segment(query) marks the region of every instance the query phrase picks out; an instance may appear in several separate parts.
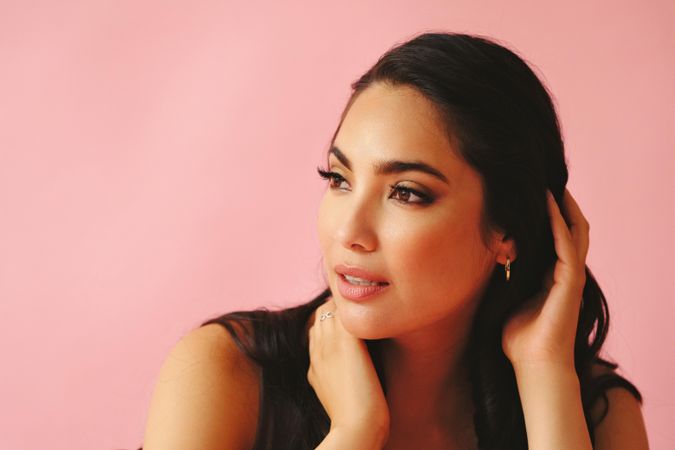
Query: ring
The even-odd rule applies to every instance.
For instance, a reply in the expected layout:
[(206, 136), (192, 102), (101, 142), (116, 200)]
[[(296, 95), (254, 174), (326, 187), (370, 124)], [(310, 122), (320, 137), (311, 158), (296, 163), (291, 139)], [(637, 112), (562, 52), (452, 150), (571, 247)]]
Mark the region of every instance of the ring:
[(330, 318), (335, 317), (333, 313), (333, 311), (329, 311), (325, 313), (323, 313), (321, 314), (319, 320), (322, 321), (328, 318)]

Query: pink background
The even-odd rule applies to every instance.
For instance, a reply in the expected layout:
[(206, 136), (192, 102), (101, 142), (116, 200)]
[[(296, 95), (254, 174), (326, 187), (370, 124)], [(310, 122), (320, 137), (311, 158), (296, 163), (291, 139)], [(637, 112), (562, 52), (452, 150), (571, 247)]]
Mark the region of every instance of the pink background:
[(557, 99), (568, 150), (571, 189), (592, 225), (589, 262), (610, 302), (612, 324), (607, 351), (645, 394), (644, 412), (653, 449), (675, 448), (674, 342), (673, 319), (674, 144), (675, 4), (671, 1), (413, 1), (269, 2), (109, 1), (0, 2), (0, 434), (1, 449), (95, 449), (136, 448), (141, 442), (154, 378), (169, 347), (203, 320), (232, 309), (291, 305), (311, 299), (322, 286), (315, 214), (325, 183), (315, 175), (349, 92), (349, 84), (389, 47), (425, 30), (478, 32), (501, 39), (537, 65)]

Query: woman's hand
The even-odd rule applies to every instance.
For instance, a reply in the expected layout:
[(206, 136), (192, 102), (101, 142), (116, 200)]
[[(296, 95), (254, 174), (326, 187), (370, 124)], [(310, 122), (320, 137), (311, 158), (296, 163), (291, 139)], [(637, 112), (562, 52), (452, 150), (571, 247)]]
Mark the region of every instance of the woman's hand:
[[(389, 434), (389, 410), (375, 369), (365, 342), (349, 333), (343, 326), (334, 302), (332, 298), (315, 310), (314, 322), (309, 331), (309, 347), (310, 365), (307, 376), (310, 383), (331, 420), (331, 430), (340, 429), (346, 431), (374, 437), (378, 443), (383, 445)], [(320, 322), (321, 314), (330, 311), (335, 315)]]
[(514, 367), (536, 365), (555, 366), (574, 370), (574, 345), (583, 290), (586, 281), (585, 262), (589, 244), (589, 225), (572, 196), (566, 188), (563, 197), (563, 208), (564, 218), (553, 196), (548, 193), (548, 207), (556, 254), (558, 258), (553, 269), (547, 276), (544, 289), (527, 303), (523, 309), (515, 314), (505, 325), (502, 336), (502, 348)]

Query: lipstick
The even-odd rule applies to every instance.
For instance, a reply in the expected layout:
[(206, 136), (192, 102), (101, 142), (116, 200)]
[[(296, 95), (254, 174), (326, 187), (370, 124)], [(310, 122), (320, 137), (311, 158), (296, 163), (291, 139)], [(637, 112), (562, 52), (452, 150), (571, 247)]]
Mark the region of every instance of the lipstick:
[[(341, 265), (336, 265), (335, 270), (338, 275), (338, 289), (342, 296), (348, 299), (360, 301), (374, 297), (383, 291), (389, 286), (389, 282), (384, 279), (381, 275), (375, 273), (359, 267)], [(345, 275), (358, 278), (378, 284), (355, 284), (348, 281)]]

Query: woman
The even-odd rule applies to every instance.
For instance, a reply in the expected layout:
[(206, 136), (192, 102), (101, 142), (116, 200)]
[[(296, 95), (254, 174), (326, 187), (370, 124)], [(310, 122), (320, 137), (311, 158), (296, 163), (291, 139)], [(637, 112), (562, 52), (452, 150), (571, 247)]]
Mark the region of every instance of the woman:
[(149, 413), (144, 449), (412, 449), (523, 449), (648, 448), (637, 388), (613, 371), (618, 366), (598, 357), (610, 322), (604, 295), (585, 263), (589, 242), (589, 225), (566, 187), (568, 175), (557, 117), (549, 95), (531, 69), (511, 51), (487, 39), (461, 34), (427, 33), (389, 50), (352, 87), (354, 91), (341, 117), (320, 176), (329, 182), (319, 210), (318, 227), (327, 288), (310, 302), (280, 311), (237, 311), (206, 321), (176, 344), (162, 368)]

